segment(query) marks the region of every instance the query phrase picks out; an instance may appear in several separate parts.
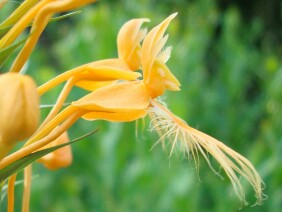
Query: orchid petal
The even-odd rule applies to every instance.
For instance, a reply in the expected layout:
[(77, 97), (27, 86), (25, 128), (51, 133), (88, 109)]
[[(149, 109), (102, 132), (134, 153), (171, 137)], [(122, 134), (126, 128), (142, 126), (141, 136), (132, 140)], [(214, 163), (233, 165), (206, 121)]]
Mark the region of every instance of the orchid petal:
[(144, 18), (140, 19), (134, 19), (127, 22), (123, 25), (118, 34), (117, 42), (118, 48), (118, 52), (119, 58), (120, 58), (127, 62), (131, 69), (132, 70), (138, 70), (140, 67), (141, 62), (140, 57), (140, 53), (141, 47), (139, 43), (142, 41), (145, 36), (147, 32), (146, 30), (140, 29), (141, 25), (145, 22), (149, 22), (151, 20)]
[(97, 111), (108, 112), (125, 112), (131, 110), (145, 110), (150, 103), (150, 96), (148, 91), (146, 87), (142, 81), (134, 81), (132, 82), (126, 82), (114, 84), (98, 89), (91, 93), (85, 96), (79, 100), (72, 103), (73, 106), (88, 110), (95, 112)]
[(158, 53), (155, 52), (157, 46), (158, 52), (162, 49), (159, 47), (163, 47), (166, 41), (167, 37), (162, 38), (170, 22), (177, 14), (178, 13), (174, 13), (167, 18), (161, 23), (155, 27), (148, 33), (143, 42), (141, 53), (142, 62), (142, 66), (144, 73), (144, 78), (145, 78), (149, 75), (150, 67), (153, 63)]
[(130, 67), (128, 65), (124, 60), (117, 58), (110, 58), (112, 59), (107, 59), (96, 61), (95, 61), (87, 64), (85, 65), (93, 67), (105, 66), (116, 67), (114, 68), (125, 70), (131, 71)]
[(80, 82), (76, 83), (76, 86), (86, 90), (91, 91), (97, 90), (97, 89), (108, 85), (114, 82), (115, 81), (90, 81), (84, 80), (82, 81), (78, 81)]
[(86, 65), (83, 72), (87, 72), (90, 73), (92, 79), (96, 81), (116, 80), (118, 79), (125, 80), (134, 80), (142, 76), (140, 73), (136, 72), (129, 71), (120, 69), (110, 66), (90, 66)]
[(174, 13), (167, 18), (160, 24), (151, 30), (148, 34), (144, 40), (142, 48), (142, 65), (143, 71), (144, 81), (146, 85), (150, 91), (152, 98), (162, 95), (166, 89), (176, 91), (180, 90), (179, 88), (180, 84), (176, 77), (171, 73), (169, 69), (165, 64), (170, 57), (171, 47), (164, 48), (166, 42), (168, 38), (168, 34), (164, 36), (165, 31), (169, 24), (171, 20), (175, 17), (177, 13)]
[(81, 117), (89, 121), (98, 120), (104, 120), (114, 122), (127, 122), (134, 121), (138, 119), (142, 118), (147, 115), (147, 110), (135, 110), (126, 112), (121, 112), (115, 113), (117, 112), (112, 113), (108, 112), (92, 112), (88, 113)]

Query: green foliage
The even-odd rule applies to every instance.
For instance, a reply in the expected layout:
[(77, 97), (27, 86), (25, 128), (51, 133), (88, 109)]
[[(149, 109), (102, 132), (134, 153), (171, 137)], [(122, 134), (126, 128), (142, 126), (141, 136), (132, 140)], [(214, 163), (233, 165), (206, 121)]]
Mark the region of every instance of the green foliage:
[[(165, 94), (170, 109), (188, 122), (192, 126), (205, 132), (222, 141), (253, 162), (266, 184), (265, 192), (268, 197), (262, 206), (244, 207), (241, 211), (282, 211), (282, 170), (281, 166), (282, 138), (281, 130), (282, 122), (282, 63), (281, 40), (269, 26), (263, 17), (255, 13), (251, 14), (255, 9), (248, 8), (248, 13), (239, 5), (232, 4), (222, 7), (219, 1), (211, 0), (189, 1), (150, 1), (146, 0), (134, 1), (129, 0), (113, 1), (107, 0), (83, 9), (80, 15), (49, 25), (29, 63), (27, 70), (41, 84), (57, 74), (79, 65), (99, 59), (116, 57), (116, 37), (118, 30), (124, 22), (132, 18), (147, 17), (152, 21), (147, 27), (153, 26), (175, 11), (180, 12), (168, 29), (170, 35), (169, 44), (174, 46), (168, 66), (181, 82), (183, 91)], [(146, 130), (149, 125), (146, 121), (145, 131), (140, 121), (136, 138), (135, 133), (135, 123), (107, 123), (98, 121), (91, 123), (80, 120), (69, 132), (73, 138), (90, 129), (98, 127), (102, 129), (94, 138), (97, 142), (88, 141), (79, 143), (73, 148), (74, 162), (70, 168), (51, 173), (35, 163), (34, 173), (41, 176), (33, 180), (32, 191), (31, 211), (197, 211), (236, 211), (242, 206), (235, 195), (229, 182), (215, 162), (213, 166), (225, 177), (223, 181), (215, 175), (201, 157), (199, 174), (195, 170), (194, 164), (180, 154), (173, 155), (169, 160), (167, 153), (157, 146), (150, 152), (151, 148), (158, 138)], [(243, 183), (246, 187), (247, 200), (251, 203), (255, 202), (254, 193), (248, 183)], [(51, 104), (55, 102), (56, 93), (42, 97), (43, 104)], [(69, 102), (80, 97), (82, 91), (76, 90), (68, 100)], [(21, 202), (19, 193), (17, 200)]]
[(18, 41), (3, 49), (0, 49), (0, 68), (1, 68), (9, 57), (15, 52), (17, 48), (23, 44), (28, 38), (27, 36), (26, 38), (22, 39), (19, 41)]
[(89, 136), (89, 135), (93, 134), (97, 132), (97, 130), (94, 131), (89, 133), (85, 135), (75, 139), (69, 142), (52, 147), (32, 153), (6, 166), (0, 170), (0, 184), (1, 184), (11, 176), (18, 173), (18, 172), (22, 170), (27, 166), (31, 164), (42, 157), (52, 152), (65, 146), (70, 145)]

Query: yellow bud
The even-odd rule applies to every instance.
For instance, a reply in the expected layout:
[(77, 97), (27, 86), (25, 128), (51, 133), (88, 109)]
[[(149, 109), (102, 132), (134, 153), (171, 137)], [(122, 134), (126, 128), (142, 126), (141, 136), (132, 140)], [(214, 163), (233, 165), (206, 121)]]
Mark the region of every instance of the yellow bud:
[(32, 78), (28, 76), (15, 73), (6, 73), (1, 75), (0, 76), (0, 147), (4, 146), (12, 146), (18, 141), (24, 140), (29, 137), (34, 133), (37, 128), (39, 120), (39, 97), (36, 85)]
[[(69, 145), (67, 145), (48, 154), (39, 159), (38, 162), (42, 163), (47, 169), (54, 170), (65, 167), (71, 165), (72, 161), (72, 155), (71, 146)], [(64, 133), (52, 142), (45, 146), (43, 149), (50, 148), (54, 146), (55, 146), (69, 142), (69, 138), (67, 132), (64, 132)]]

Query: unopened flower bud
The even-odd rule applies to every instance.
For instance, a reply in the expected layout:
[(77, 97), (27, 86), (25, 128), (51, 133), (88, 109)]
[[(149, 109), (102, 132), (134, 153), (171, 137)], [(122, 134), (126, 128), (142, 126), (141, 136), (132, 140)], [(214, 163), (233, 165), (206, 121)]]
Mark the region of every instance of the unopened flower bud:
[(32, 78), (28, 76), (15, 73), (6, 73), (1, 75), (0, 76), (0, 147), (2, 154), (5, 152), (5, 149), (11, 149), (15, 145), (17, 141), (23, 140), (29, 137), (34, 133), (37, 128), (39, 120), (39, 97), (36, 85)]
[[(45, 167), (51, 170), (55, 170), (61, 168), (71, 165), (72, 161), (72, 155), (71, 146), (69, 145), (67, 145), (48, 154), (39, 159), (38, 162), (42, 163)], [(67, 132), (65, 132), (55, 140), (48, 145), (44, 147), (44, 149), (52, 147), (69, 142), (69, 140)]]

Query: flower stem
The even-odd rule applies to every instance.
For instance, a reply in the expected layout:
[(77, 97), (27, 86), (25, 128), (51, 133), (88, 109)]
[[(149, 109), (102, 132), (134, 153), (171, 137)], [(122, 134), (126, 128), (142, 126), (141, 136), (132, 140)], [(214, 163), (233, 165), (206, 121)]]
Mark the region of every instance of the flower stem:
[(50, 112), (41, 125), (40, 124), (39, 130), (41, 129), (50, 121), (56, 116), (62, 107), (70, 92), (76, 81), (75, 78), (70, 78), (72, 79), (68, 80), (60, 94), (54, 106)]
[(25, 166), (24, 173), (24, 190), (22, 204), (22, 212), (28, 212), (29, 210), (30, 194), (31, 186), (32, 170), (32, 166), (31, 164), (26, 167)]
[(9, 178), (8, 183), (8, 210), (6, 211), (10, 212), (13, 212), (14, 210), (14, 188), (17, 175), (18, 174), (15, 174)]

